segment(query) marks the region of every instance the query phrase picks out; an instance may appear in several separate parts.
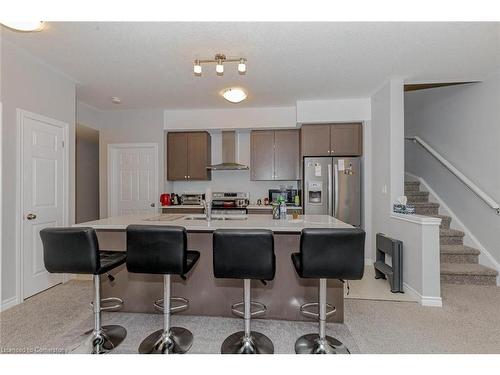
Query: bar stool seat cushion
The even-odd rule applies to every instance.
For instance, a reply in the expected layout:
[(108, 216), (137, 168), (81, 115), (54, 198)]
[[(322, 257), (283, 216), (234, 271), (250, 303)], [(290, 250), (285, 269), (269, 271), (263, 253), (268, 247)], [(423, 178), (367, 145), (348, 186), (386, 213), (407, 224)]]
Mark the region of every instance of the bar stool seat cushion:
[(100, 258), (100, 267), (95, 274), (102, 274), (108, 272), (114, 268), (120, 265), (125, 263), (126, 259), (126, 252), (118, 251), (109, 251), (105, 250), (99, 252)]
[(292, 262), (296, 271), (299, 276), (299, 277), (303, 277), (302, 269), (302, 265), (301, 260), (300, 253), (292, 253), (291, 256)]
[(200, 257), (200, 252), (198, 251), (187, 250), (187, 257), (186, 264), (185, 273), (188, 273), (191, 269), (196, 263)]

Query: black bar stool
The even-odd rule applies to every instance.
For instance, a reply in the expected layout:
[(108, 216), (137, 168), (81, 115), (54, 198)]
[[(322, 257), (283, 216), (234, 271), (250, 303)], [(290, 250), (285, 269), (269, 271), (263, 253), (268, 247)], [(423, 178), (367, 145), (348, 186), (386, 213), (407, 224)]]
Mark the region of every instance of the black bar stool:
[[(144, 339), (139, 347), (139, 353), (145, 354), (150, 353), (162, 354), (175, 353), (181, 354), (188, 351), (192, 345), (193, 335), (189, 330), (179, 327), (171, 327), (171, 314), (188, 308), (189, 301), (181, 297), (171, 297), (171, 275), (179, 275), (185, 279), (185, 275), (189, 272), (199, 259), (200, 255), (199, 251), (187, 251), (187, 233), (185, 228), (174, 226), (131, 225), (126, 228), (127, 244), (127, 268), (130, 273), (162, 274), (164, 283), (163, 298), (154, 302), (154, 306), (163, 312), (164, 324), (163, 328), (154, 332)], [(176, 306), (172, 306), (170, 302), (181, 302)]]
[[(91, 305), (94, 313), (94, 328), (90, 337), (88, 350), (93, 354), (100, 354), (110, 351), (119, 345), (127, 335), (125, 328), (118, 325), (101, 326), (101, 311), (117, 309), (124, 303), (122, 299), (114, 297), (100, 299), (100, 275), (107, 273), (125, 262), (126, 253), (117, 251), (100, 251), (96, 234), (93, 228), (46, 228), (40, 231), (43, 248), (44, 263), (47, 270), (52, 273), (93, 274), (94, 292), (94, 301)], [(113, 303), (115, 305), (101, 306), (102, 303)]]
[[(295, 350), (297, 354), (346, 354), (350, 351), (339, 341), (332, 337), (326, 335), (326, 319), (335, 313), (335, 308), (326, 302), (327, 279), (357, 280), (362, 278), (364, 270), (364, 250), (365, 232), (359, 228), (335, 229), (316, 229), (306, 228), (301, 232), (300, 253), (293, 253), (291, 257), (294, 266), (300, 278), (319, 278), (319, 302), (307, 303), (301, 306), (300, 310), (304, 315), (319, 318), (319, 334), (307, 334), (299, 338), (295, 344)], [(311, 307), (317, 307), (318, 313), (307, 310)]]
[[(221, 347), (221, 354), (274, 354), (274, 347), (272, 341), (266, 336), (259, 332), (251, 331), (251, 318), (266, 311), (266, 306), (261, 303), (255, 302), (250, 300), (251, 279), (262, 280), (273, 280), (275, 275), (275, 261), (273, 233), (269, 230), (240, 230), (223, 229), (214, 231), (213, 238), (213, 254), (214, 274), (216, 278), (244, 279), (244, 301), (231, 305), (232, 312), (244, 318), (245, 324), (245, 329), (235, 333), (226, 338)], [(251, 305), (258, 307), (256, 311), (251, 311)], [(238, 309), (243, 306), (243, 311)]]

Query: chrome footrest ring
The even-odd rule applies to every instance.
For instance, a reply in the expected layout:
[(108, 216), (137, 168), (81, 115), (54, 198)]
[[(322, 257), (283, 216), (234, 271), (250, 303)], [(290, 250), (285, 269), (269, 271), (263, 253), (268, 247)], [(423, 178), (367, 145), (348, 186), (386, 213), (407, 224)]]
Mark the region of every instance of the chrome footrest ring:
[[(316, 307), (316, 309), (319, 309), (319, 303), (317, 302), (314, 302), (310, 303), (306, 303), (302, 305), (301, 304), (300, 311), (303, 315), (308, 317), (319, 318), (319, 314), (318, 312), (308, 311), (307, 309), (311, 307)], [(330, 317), (331, 315), (335, 314), (336, 310), (336, 308), (330, 304), (327, 303), (326, 306), (327, 311), (326, 314), (326, 318)]]
[[(172, 297), (170, 298), (171, 304), (176, 303), (181, 303), (173, 307), (172, 304), (170, 308), (170, 313), (173, 313), (185, 310), (189, 307), (189, 302), (190, 301), (185, 298), (181, 297)], [(163, 312), (164, 310), (164, 300), (165, 299), (161, 298), (157, 300), (153, 304), (156, 309), (157, 309)]]
[[(100, 300), (101, 304), (100, 312), (101, 311), (115, 310), (122, 307), (124, 302), (121, 298), (115, 297), (109, 297)], [(94, 310), (94, 301), (90, 302), (90, 309)], [(105, 305), (108, 303), (116, 303), (113, 305)], [(105, 306), (102, 306), (103, 303)]]
[[(253, 308), (251, 307), (255, 307), (259, 309), (251, 312), (251, 317), (258, 316), (256, 315), (264, 314), (267, 310), (267, 306), (262, 303), (254, 301), (250, 301), (251, 309)], [(244, 317), (244, 311), (239, 309), (240, 307), (244, 306), (244, 301), (242, 301), (231, 305), (231, 311), (236, 315), (242, 317)]]

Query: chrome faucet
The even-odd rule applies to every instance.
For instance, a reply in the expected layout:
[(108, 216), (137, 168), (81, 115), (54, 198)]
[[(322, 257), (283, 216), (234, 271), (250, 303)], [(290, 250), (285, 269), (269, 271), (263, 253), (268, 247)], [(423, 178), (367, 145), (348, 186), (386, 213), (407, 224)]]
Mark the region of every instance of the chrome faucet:
[(206, 220), (209, 221), (211, 221), (212, 203), (211, 201), (202, 200), (203, 208), (204, 208), (204, 212), (206, 216)]

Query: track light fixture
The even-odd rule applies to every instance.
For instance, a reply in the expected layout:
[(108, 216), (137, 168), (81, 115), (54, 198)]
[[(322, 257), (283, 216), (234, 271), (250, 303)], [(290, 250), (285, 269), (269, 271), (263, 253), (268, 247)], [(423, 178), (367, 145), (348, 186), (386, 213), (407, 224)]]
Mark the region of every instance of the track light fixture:
[(202, 64), (214, 63), (216, 64), (215, 71), (218, 76), (222, 76), (224, 73), (224, 63), (238, 63), (238, 68), (237, 66), (238, 73), (242, 75), (246, 73), (246, 64), (247, 60), (244, 58), (240, 58), (228, 59), (224, 54), (220, 54), (220, 53), (215, 55), (214, 59), (208, 59), (202, 60), (198, 59), (194, 60), (194, 64), (193, 69), (194, 75), (198, 76), (202, 75)]

